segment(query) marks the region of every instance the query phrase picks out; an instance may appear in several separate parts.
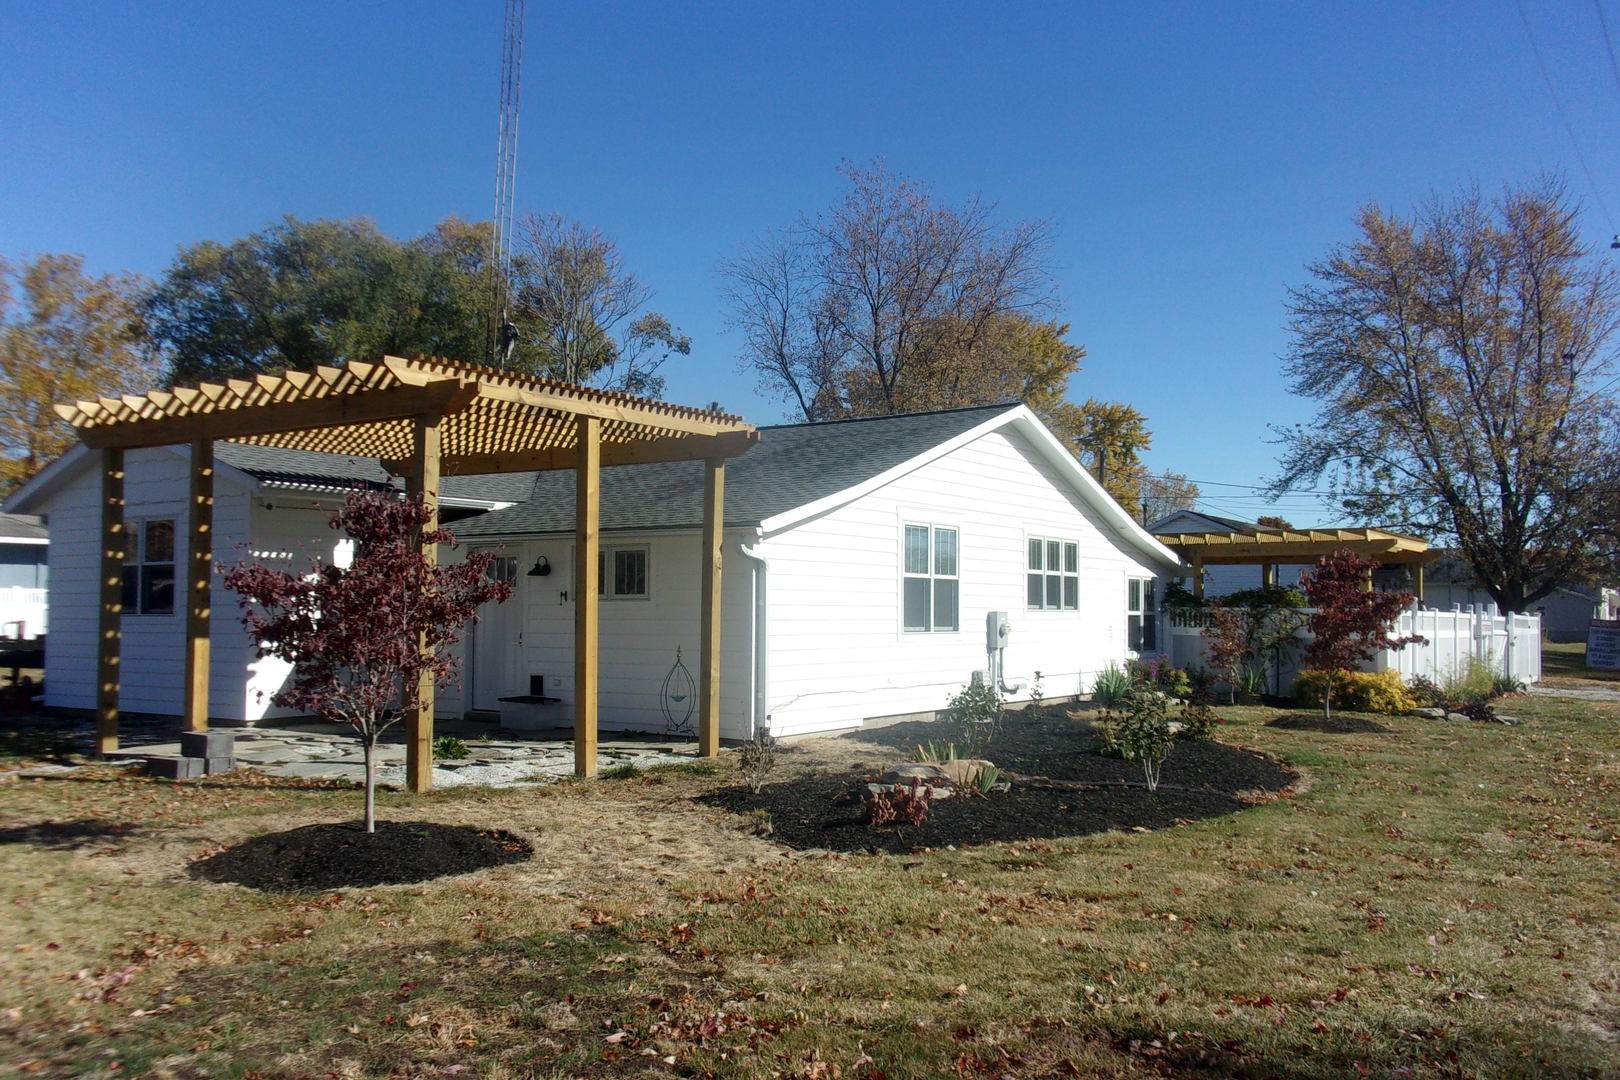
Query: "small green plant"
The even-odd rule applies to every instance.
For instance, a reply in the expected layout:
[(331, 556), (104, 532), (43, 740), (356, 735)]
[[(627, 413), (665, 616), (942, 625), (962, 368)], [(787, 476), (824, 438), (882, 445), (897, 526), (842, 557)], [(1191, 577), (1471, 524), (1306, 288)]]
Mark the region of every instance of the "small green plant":
[(746, 784), (754, 794), (758, 795), (777, 763), (777, 742), (768, 727), (761, 726), (752, 738), (743, 742), (739, 748), (738, 768)]
[(940, 763), (957, 760), (961, 757), (955, 744), (948, 741), (925, 741), (916, 748), (914, 755), (915, 760), (922, 763)]
[(1041, 671), (1035, 670), (1030, 686), (1030, 694), (1028, 707), (1030, 715), (1037, 715), (1043, 706), (1044, 696), (1043, 676)]
[(633, 764), (625, 762), (603, 770), (599, 773), (599, 778), (603, 780), (626, 780), (635, 778), (642, 772)]
[(980, 757), (993, 736), (1001, 714), (1002, 699), (995, 687), (986, 682), (973, 681), (949, 699), (942, 716), (951, 727), (954, 743), (963, 757)]
[(993, 792), (1000, 781), (1001, 775), (1000, 771), (995, 765), (985, 765), (974, 771), (963, 786), (964, 791), (983, 796), (987, 796)]
[(1193, 688), (1187, 672), (1174, 666), (1168, 659), (1160, 657), (1147, 661), (1130, 661), (1127, 665), (1127, 673), (1133, 686), (1153, 690), (1178, 698), (1186, 698)]
[(1182, 727), (1177, 736), (1181, 741), (1215, 741), (1215, 728), (1223, 722), (1213, 708), (1205, 701), (1194, 700), (1184, 705), (1181, 712), (1180, 720)]
[(460, 760), (471, 756), (471, 751), (464, 741), (454, 736), (440, 736), (434, 739), (432, 746), (433, 757), (438, 760)]
[(1257, 698), (1263, 696), (1267, 691), (1267, 683), (1268, 669), (1264, 663), (1250, 663), (1242, 666), (1237, 674), (1237, 690), (1251, 697)]
[(1492, 697), (1499, 697), (1514, 694), (1526, 694), (1526, 686), (1522, 681), (1508, 674), (1498, 674), (1493, 677)]
[(1445, 701), (1452, 704), (1464, 704), (1487, 701), (1493, 694), (1498, 676), (1494, 663), (1475, 657), (1470, 657), (1441, 684)]
[(1165, 700), (1160, 693), (1138, 691), (1128, 695), (1122, 703), (1122, 714), (1114, 723), (1113, 739), (1122, 758), (1139, 762), (1143, 769), (1145, 782), (1149, 791), (1156, 791), (1163, 763), (1173, 748), (1175, 739), (1170, 729)]
[(1092, 698), (1106, 709), (1111, 709), (1120, 703), (1131, 688), (1131, 679), (1117, 664), (1110, 662), (1095, 678), (1092, 688)]

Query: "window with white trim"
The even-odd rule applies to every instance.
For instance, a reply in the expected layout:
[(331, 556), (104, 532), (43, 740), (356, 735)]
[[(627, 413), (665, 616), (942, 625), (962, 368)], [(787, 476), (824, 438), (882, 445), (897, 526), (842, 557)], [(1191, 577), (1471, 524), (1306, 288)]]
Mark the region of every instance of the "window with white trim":
[(1029, 537), (1027, 543), (1027, 577), (1026, 600), (1028, 609), (1078, 610), (1078, 545), (1077, 541), (1039, 537)]
[(649, 545), (644, 545), (603, 547), (598, 551), (598, 595), (604, 599), (647, 599), (649, 595)]
[(1156, 581), (1151, 578), (1132, 578), (1127, 580), (1127, 614), (1128, 648), (1137, 652), (1154, 652), (1158, 651), (1157, 634)]
[(173, 519), (149, 519), (126, 523), (126, 545), (122, 595), (124, 614), (167, 615), (175, 612), (175, 532)]
[(955, 631), (959, 629), (959, 534), (956, 528), (908, 523), (903, 526), (902, 581), (903, 603), (903, 629), (907, 632)]

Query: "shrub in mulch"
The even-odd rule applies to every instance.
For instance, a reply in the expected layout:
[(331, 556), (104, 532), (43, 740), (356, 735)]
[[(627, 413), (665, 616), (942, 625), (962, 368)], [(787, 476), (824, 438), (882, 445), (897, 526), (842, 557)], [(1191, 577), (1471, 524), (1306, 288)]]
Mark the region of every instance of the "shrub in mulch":
[(1357, 734), (1390, 733), (1392, 729), (1380, 723), (1359, 716), (1339, 715), (1324, 717), (1319, 713), (1297, 713), (1274, 718), (1267, 722), (1267, 726), (1285, 729), (1337, 734)]
[[(1158, 791), (1147, 792), (1139, 763), (1101, 755), (1100, 741), (1090, 724), (1061, 717), (1028, 719), (1008, 715), (984, 754), (1002, 768), (1021, 774), (1009, 791), (983, 795), (959, 793), (948, 799), (935, 799), (921, 825), (874, 828), (865, 820), (861, 800), (878, 774), (812, 776), (766, 786), (757, 794), (740, 785), (701, 796), (698, 801), (746, 816), (769, 815), (773, 839), (795, 849), (903, 853), (918, 849), (1079, 836), (1111, 830), (1152, 829), (1233, 813), (1250, 805), (1255, 796), (1284, 791), (1298, 777), (1271, 758), (1216, 742), (1180, 742), (1165, 761)], [(938, 729), (924, 721), (859, 732), (850, 737), (891, 746), (902, 759), (919, 743), (938, 736)]]
[(256, 837), (190, 865), (190, 876), (206, 881), (236, 884), (271, 892), (319, 891), (339, 888), (411, 883), (524, 861), (532, 856), (532, 845), (509, 831), (417, 821), (379, 821), (375, 833), (366, 833), (362, 822), (318, 824)]

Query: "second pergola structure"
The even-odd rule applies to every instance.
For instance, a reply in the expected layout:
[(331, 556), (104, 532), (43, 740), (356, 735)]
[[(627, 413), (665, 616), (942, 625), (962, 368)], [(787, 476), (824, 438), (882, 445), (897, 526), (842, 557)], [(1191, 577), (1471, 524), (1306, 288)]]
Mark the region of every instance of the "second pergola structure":
[[(441, 476), (560, 469), (576, 472), (575, 756), (580, 776), (596, 772), (599, 622), (595, 571), (599, 546), (600, 470), (615, 465), (684, 460), (705, 461), (698, 700), (700, 753), (718, 753), (720, 626), (725, 462), (755, 445), (758, 431), (734, 416), (441, 360), (386, 357), (379, 361), (58, 405), (85, 445), (101, 452), (101, 586), (97, 712), (99, 748), (104, 754), (118, 747), (122, 595), (126, 537), (124, 525), (124, 453), (130, 449), (188, 443), (191, 450), (186, 607), (184, 726), (193, 732), (207, 729), (212, 569), (213, 443), (223, 440), (381, 460), (436, 512)], [(407, 785), (414, 792), (431, 787), (434, 687), (422, 687), (422, 707), (407, 715)], [(437, 558), (432, 544), (423, 556)]]
[[(1203, 567), (1210, 565), (1260, 565), (1264, 585), (1276, 585), (1277, 564), (1311, 562), (1341, 550), (1351, 550), (1361, 557), (1376, 559), (1381, 563), (1412, 565), (1416, 599), (1423, 600), (1423, 566), (1441, 556), (1442, 552), (1430, 549), (1425, 540), (1372, 527), (1347, 529), (1260, 529), (1219, 532), (1160, 534), (1155, 537), (1191, 565), (1195, 596), (1203, 597)], [(1364, 587), (1371, 592), (1372, 580), (1369, 575)]]

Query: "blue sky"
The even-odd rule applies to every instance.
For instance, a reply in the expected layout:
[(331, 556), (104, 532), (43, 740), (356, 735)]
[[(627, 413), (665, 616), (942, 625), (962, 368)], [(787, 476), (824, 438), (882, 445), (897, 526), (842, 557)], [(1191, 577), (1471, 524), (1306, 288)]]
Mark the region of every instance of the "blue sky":
[[(1245, 518), (1268, 510), (1246, 489), (1275, 468), (1267, 424), (1304, 421), (1310, 409), (1283, 389), (1277, 360), (1287, 347), (1284, 294), (1334, 242), (1349, 238), (1357, 205), (1372, 200), (1404, 212), (1431, 194), (1475, 182), (1488, 192), (1556, 170), (1587, 205), (1586, 235), (1606, 248), (1620, 206), (1620, 86), (1598, 12), (1620, 33), (1616, 0), (1481, 0), (1475, 3), (947, 3), (528, 4), (517, 207), (568, 214), (614, 235), (664, 312), (694, 338), (694, 356), (667, 368), (670, 399), (699, 405), (715, 400), (761, 424), (785, 418), (785, 403), (761, 396), (738, 366), (714, 267), (746, 240), (840, 196), (839, 160), (882, 158), (952, 201), (978, 191), (1010, 218), (1050, 218), (1063, 315), (1090, 353), (1072, 393), (1134, 403), (1156, 432), (1148, 464), (1203, 480), (1207, 508)], [(369, 216), (392, 235), (416, 235), (447, 216), (487, 218), (492, 201), (502, 2), (0, 2), (0, 254), (79, 251), (92, 269), (160, 274), (182, 244), (237, 237), (278, 217)], [(1280, 505), (1297, 524), (1324, 519), (1314, 499)], [(1530, 42), (1538, 45), (1564, 112), (1557, 109)]]

